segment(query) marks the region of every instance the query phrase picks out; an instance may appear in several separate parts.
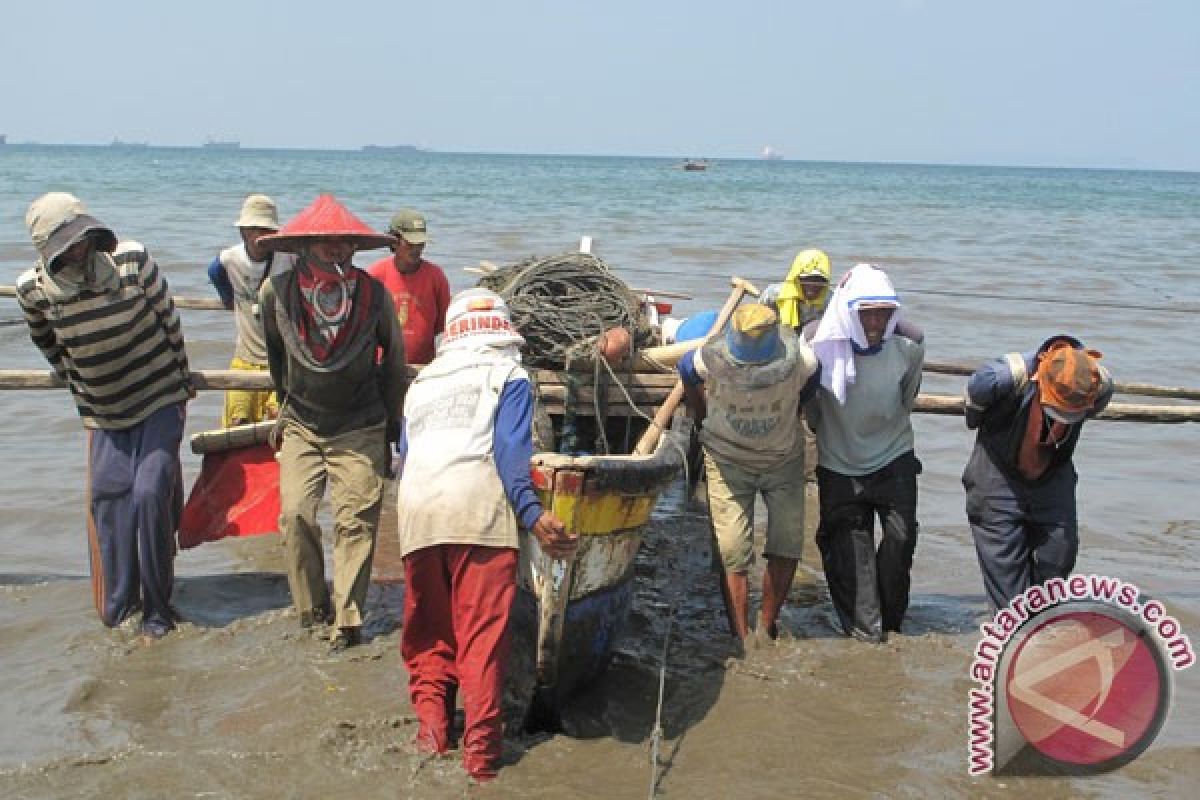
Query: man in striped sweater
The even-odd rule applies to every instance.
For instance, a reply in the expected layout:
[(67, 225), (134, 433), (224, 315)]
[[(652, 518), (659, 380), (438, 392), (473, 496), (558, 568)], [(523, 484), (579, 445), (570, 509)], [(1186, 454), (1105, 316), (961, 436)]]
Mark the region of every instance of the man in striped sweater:
[(94, 601), (104, 625), (116, 626), (141, 609), (141, 631), (150, 638), (159, 638), (174, 628), (175, 616), (169, 602), (173, 583), (174, 537), (183, 501), (179, 448), (183, 431), (186, 401), (194, 396), (180, 323), (165, 280), (143, 246), (133, 241), (118, 242), (114, 232), (90, 215), (77, 197), (53, 191), (32, 202), (25, 219), (40, 259), (18, 279), (17, 295), (33, 340), (71, 393), (88, 437), (87, 523)]

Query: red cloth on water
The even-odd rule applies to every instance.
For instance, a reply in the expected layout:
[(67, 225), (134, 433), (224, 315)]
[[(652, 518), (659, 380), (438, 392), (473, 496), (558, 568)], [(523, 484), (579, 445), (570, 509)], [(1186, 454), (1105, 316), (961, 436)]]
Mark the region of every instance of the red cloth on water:
[(280, 508), (279, 493), (279, 465), (270, 446), (263, 444), (229, 451), (204, 454), (201, 469), (184, 508), (179, 527), (179, 546), (185, 549), (230, 536), (249, 536), (277, 531)]
[(400, 650), (409, 675), (410, 699), (419, 722), (418, 745), (443, 752), (449, 743), (446, 697), (452, 685), (459, 685), (465, 712), (465, 726), (463, 738), (464, 767), (474, 778), (485, 779), (495, 776), (502, 748), (501, 696), (510, 645), (509, 622), (516, 593), (517, 549), (460, 544), (441, 544), (414, 551), (404, 558), (406, 587)]

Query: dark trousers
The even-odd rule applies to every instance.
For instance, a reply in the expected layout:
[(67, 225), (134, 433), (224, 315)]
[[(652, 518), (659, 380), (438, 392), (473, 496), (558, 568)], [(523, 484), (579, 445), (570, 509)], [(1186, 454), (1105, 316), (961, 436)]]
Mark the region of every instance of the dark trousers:
[(115, 626), (139, 609), (143, 609), (143, 629), (160, 635), (174, 627), (174, 615), (169, 604), (173, 584), (174, 536), (182, 512), (183, 494), (179, 449), (184, 427), (184, 405), (175, 403), (162, 408), (134, 427), (123, 430), (88, 430), (89, 451), (87, 485), (89, 550), (94, 601), (104, 625)]
[[(820, 519), (816, 542), (821, 553), (827, 582), (834, 607), (844, 630), (851, 635), (872, 641), (883, 641), (886, 631), (899, 631), (908, 606), (911, 568), (916, 545), (918, 528), (916, 519), (917, 479), (922, 465), (910, 450), (876, 472), (861, 476), (847, 476), (822, 467), (817, 468), (820, 502)], [(882, 537), (877, 550), (874, 537), (874, 522), (876, 515), (881, 523)]]
[(1035, 483), (1028, 484), (1009, 478), (997, 468), (984, 448), (976, 443), (962, 477), (967, 498), (966, 509), (987, 594), (994, 610), (1007, 606), (1012, 599), (1032, 586), (1055, 577), (1066, 577), (1074, 567), (1079, 545), (1075, 493), (1078, 477), (1071, 462), (1064, 463)]

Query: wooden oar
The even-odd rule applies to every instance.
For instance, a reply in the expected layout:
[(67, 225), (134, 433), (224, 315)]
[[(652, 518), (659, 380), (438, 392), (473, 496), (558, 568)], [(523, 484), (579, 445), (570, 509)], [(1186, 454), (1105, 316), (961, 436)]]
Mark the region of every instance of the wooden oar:
[[(667, 398), (657, 411), (653, 420), (638, 442), (632, 454), (645, 455), (653, 452), (664, 430), (675, 412), (684, 395), (684, 384), (680, 378)], [(691, 343), (694, 349), (701, 346), (721, 333), (744, 296), (748, 293), (755, 297), (760, 293), (752, 284), (738, 277), (731, 277), (733, 289), (719, 313), (712, 327), (704, 337)]]

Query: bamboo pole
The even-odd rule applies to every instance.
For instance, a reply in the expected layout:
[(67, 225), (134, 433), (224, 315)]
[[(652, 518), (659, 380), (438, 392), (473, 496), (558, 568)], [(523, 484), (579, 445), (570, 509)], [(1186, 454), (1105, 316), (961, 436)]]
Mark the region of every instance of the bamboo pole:
[[(1200, 388), (1173, 387), (1144, 383), (1130, 383), (1114, 382), (1114, 389), (1116, 393), (1123, 394), (1160, 397), (1176, 399), (1200, 400)], [(929, 373), (962, 376), (971, 376), (977, 369), (967, 364), (951, 362), (926, 361), (923, 366), (923, 371)]]
[[(1140, 382), (1114, 382), (1114, 391), (1120, 394), (1200, 401), (1200, 388), (1167, 386)], [(636, 366), (639, 370), (650, 371), (672, 366), (685, 353), (694, 348), (694, 341), (648, 348), (638, 352)], [(971, 376), (977, 368), (961, 362), (925, 361), (923, 371), (927, 373), (961, 376)], [(175, 295), (174, 302), (179, 309), (228, 311), (219, 299), (211, 298), (194, 298)], [(16, 297), (15, 285), (0, 285), (0, 297)]]
[[(176, 307), (182, 309), (228, 311), (219, 299), (213, 298), (192, 298), (174, 295), (173, 300)], [(0, 297), (16, 297), (16, 287), (12, 285), (0, 285)]]
[[(1200, 422), (1200, 405), (1163, 405), (1112, 403), (1095, 418), (1102, 420), (1159, 423)], [(195, 370), (191, 374), (197, 390), (227, 390), (232, 389), (263, 390), (272, 388), (270, 373), (263, 371), (221, 370)], [(31, 369), (0, 370), (0, 390), (40, 390), (65, 388), (63, 384), (52, 371)], [(945, 415), (963, 415), (963, 397), (954, 395), (920, 394), (917, 398), (914, 410), (918, 412)], [(669, 394), (666, 386), (644, 386), (636, 393), (635, 399), (643, 397), (649, 402)], [(416, 371), (410, 366), (410, 373)]]

